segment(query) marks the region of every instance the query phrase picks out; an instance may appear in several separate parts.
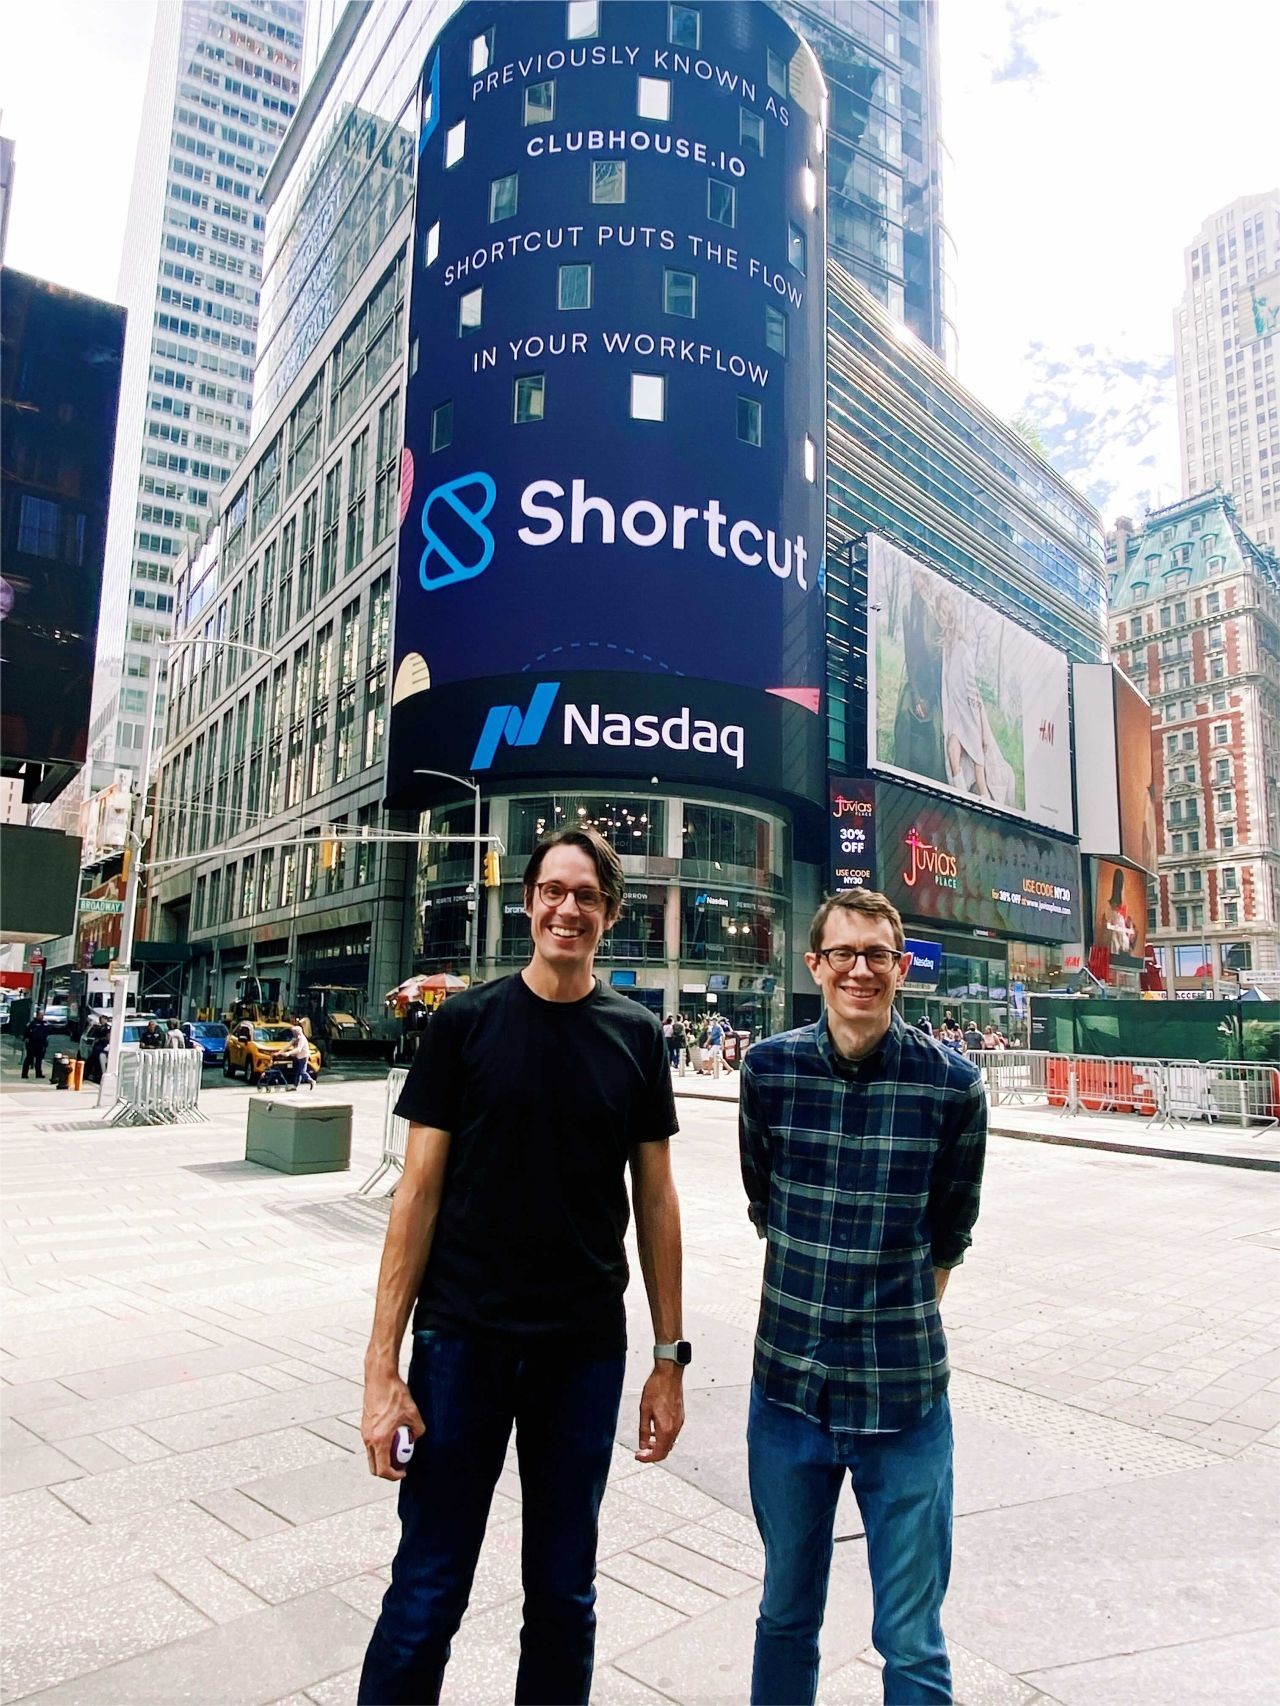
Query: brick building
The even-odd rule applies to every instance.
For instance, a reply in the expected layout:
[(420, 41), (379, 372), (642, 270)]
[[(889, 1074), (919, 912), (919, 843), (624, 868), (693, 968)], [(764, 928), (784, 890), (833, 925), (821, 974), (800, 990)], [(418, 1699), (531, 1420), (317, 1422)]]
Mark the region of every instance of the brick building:
[(1280, 562), (1243, 533), (1231, 499), (1215, 489), (1151, 513), (1140, 530), (1125, 518), (1117, 522), (1111, 560), (1110, 641), (1114, 659), (1152, 703), (1153, 768), (1157, 795), (1157, 884), (1152, 894), (1148, 933), (1170, 991), (1184, 996), (1280, 982)]

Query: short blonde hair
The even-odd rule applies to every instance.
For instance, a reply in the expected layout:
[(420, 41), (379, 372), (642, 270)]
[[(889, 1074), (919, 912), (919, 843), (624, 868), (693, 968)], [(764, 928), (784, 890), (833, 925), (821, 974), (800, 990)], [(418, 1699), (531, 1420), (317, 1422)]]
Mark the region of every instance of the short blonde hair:
[(902, 951), (905, 944), (905, 932), (899, 911), (887, 897), (880, 892), (864, 889), (842, 890), (827, 897), (819, 907), (812, 920), (809, 932), (809, 948), (812, 953), (818, 953), (822, 947), (826, 923), (833, 911), (840, 910), (887, 920), (892, 927), (896, 949)]

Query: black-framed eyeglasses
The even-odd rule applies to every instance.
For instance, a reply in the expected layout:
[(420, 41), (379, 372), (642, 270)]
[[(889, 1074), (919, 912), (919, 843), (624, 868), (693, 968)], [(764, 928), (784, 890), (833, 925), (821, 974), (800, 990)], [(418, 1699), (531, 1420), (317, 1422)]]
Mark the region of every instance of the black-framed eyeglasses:
[(868, 969), (874, 972), (886, 972), (902, 958), (902, 951), (882, 946), (875, 946), (860, 950), (845, 946), (836, 946), (817, 950), (815, 957), (826, 961), (833, 970), (844, 971), (854, 966), (860, 957), (864, 960)]
[(572, 894), (580, 911), (593, 912), (601, 908), (607, 898), (600, 889), (590, 886), (571, 888), (559, 881), (551, 880), (532, 884), (544, 903), (554, 908), (560, 905)]

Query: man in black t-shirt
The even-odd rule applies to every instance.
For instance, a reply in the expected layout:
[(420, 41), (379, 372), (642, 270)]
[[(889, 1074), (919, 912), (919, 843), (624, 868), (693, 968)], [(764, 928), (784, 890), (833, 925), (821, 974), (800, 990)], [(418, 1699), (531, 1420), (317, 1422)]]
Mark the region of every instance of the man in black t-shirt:
[[(587, 1702), (593, 1673), (596, 1527), (616, 1433), (625, 1358), (626, 1233), (630, 1211), (625, 1175), (630, 1166), (638, 1249), (655, 1332), (654, 1366), (641, 1395), (637, 1460), (657, 1463), (669, 1453), (683, 1423), (682, 1370), (691, 1355), (681, 1336), (681, 1242), (668, 1142), (677, 1126), (665, 1042), (655, 1016), (598, 982), (591, 969), (600, 940), (620, 912), (624, 877), (617, 854), (591, 829), (557, 833), (535, 850), (523, 877), (534, 952), (522, 973), (448, 999), (425, 1032), (396, 1111), (410, 1122), (404, 1169), (389, 1222), (366, 1364), (362, 1433), (372, 1474), (400, 1481), (401, 1543), (361, 1676), (360, 1703), (437, 1702), (451, 1642), (466, 1606), (493, 1494), (514, 1422), (522, 1483), (524, 1611), (516, 1702)], [(406, 1474), (392, 1460), (393, 1435), (405, 1424), (416, 1446)], [(413, 1309), (413, 1348), (407, 1382), (399, 1374), (399, 1347)]]

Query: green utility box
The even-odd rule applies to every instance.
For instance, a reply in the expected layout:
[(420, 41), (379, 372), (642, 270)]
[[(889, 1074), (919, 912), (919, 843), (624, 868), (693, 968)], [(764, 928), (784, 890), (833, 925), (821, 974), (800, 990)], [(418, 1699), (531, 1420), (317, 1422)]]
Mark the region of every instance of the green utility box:
[(253, 1098), (249, 1103), (245, 1159), (292, 1175), (348, 1170), (350, 1166), (352, 1121), (352, 1106), (306, 1103), (264, 1095)]

